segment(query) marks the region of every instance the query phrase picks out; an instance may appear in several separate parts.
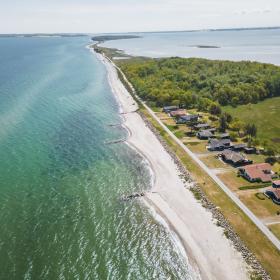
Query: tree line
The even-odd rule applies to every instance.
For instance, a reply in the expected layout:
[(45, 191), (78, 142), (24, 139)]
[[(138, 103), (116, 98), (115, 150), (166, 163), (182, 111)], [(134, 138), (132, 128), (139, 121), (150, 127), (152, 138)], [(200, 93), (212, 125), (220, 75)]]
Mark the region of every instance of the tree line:
[(276, 96), (280, 96), (280, 67), (268, 64), (244, 61), (238, 62), (209, 60), (197, 58), (175, 58), (153, 59), (133, 59), (119, 62), (121, 67), (134, 86), (139, 96), (157, 106), (163, 106), (168, 104), (179, 105), (188, 108), (195, 108), (202, 111), (208, 111), (213, 114), (219, 115), (221, 112), (220, 106), (230, 105), (235, 106), (251, 103), (256, 103), (267, 98)]

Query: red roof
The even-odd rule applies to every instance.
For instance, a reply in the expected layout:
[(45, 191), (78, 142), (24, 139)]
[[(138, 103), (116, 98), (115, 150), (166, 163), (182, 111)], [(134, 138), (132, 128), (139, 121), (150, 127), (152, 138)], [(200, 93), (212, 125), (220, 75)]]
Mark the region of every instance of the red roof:
[(186, 110), (182, 109), (179, 109), (175, 111), (171, 111), (170, 114), (172, 117), (181, 116), (185, 116), (186, 114)]
[(272, 183), (278, 186), (279, 185), (280, 187), (280, 180), (275, 180), (277, 181), (273, 181)]
[(242, 168), (247, 174), (251, 179), (261, 179), (262, 182), (268, 182), (272, 180), (271, 175), (272, 166), (270, 164), (266, 163), (262, 163), (260, 164), (256, 164), (248, 165)]
[(275, 196), (278, 201), (280, 198), (280, 189), (276, 188), (272, 188), (268, 190), (273, 193), (274, 193)]

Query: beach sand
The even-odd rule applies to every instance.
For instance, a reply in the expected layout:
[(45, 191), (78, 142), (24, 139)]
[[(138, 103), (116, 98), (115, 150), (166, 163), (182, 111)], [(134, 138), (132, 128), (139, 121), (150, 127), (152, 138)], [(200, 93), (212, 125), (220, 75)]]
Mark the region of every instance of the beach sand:
[(149, 162), (154, 174), (154, 179), (151, 191), (146, 194), (145, 201), (160, 215), (166, 220), (172, 230), (177, 234), (185, 249), (190, 261), (194, 267), (194, 271), (198, 269), (202, 279), (229, 280), (238, 280), (249, 279), (248, 270), (247, 266), (240, 253), (236, 251), (231, 243), (225, 236), (222, 228), (217, 226), (213, 220), (211, 213), (201, 206), (188, 188), (180, 178), (179, 170), (171, 157), (153, 133), (147, 126), (139, 114), (135, 112), (138, 108), (137, 104), (118, 78), (117, 72), (113, 64), (102, 55), (96, 54), (101, 61), (105, 64), (108, 72), (108, 79), (114, 94), (119, 102), (122, 114), (124, 118), (124, 124), (130, 132), (128, 143), (137, 149)]

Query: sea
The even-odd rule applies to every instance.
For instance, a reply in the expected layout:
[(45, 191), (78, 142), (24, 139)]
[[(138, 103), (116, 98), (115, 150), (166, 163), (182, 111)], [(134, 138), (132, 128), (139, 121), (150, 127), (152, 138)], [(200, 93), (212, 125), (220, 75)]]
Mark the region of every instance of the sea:
[[(138, 200), (123, 201), (122, 197), (129, 194), (149, 190), (151, 186), (151, 173), (147, 162), (133, 149), (124, 142), (115, 144), (109, 143), (127, 137), (127, 131), (122, 125), (118, 104), (109, 85), (105, 66), (86, 47), (90, 43), (90, 36), (80, 37), (0, 37), (0, 265), (0, 280), (28, 279), (114, 279), (118, 280), (135, 279), (195, 279), (199, 277), (194, 268), (190, 265), (185, 252), (177, 237), (154, 211)], [(139, 39), (110, 41), (103, 45), (121, 49), (130, 54), (154, 57), (179, 56), (188, 57), (204, 57), (214, 59), (251, 60), (280, 64), (280, 30), (249, 30), (243, 31), (220, 31), (141, 33)]]
[(136, 39), (109, 41), (102, 45), (106, 47), (113, 47), (122, 50), (128, 54), (137, 56), (156, 57), (168, 57), (172, 56), (187, 57), (200, 57), (210, 59), (218, 59), (238, 61), (244, 60), (255, 61), (280, 65), (280, 27), (273, 29), (258, 29), (228, 30), (208, 30), (196, 31), (174, 32), (140, 33), (130, 33), (141, 37)]
[(90, 37), (40, 37), (26, 38), (25, 37), (0, 38), (0, 249), (0, 280), (37, 279), (102, 279), (196, 279), (177, 238), (154, 212), (137, 200), (125, 202), (120, 199), (126, 195), (151, 189), (151, 174), (146, 161), (125, 143), (109, 144), (110, 141), (124, 139), (128, 133), (122, 126), (118, 105), (109, 86), (105, 67), (86, 47), (90, 42)]

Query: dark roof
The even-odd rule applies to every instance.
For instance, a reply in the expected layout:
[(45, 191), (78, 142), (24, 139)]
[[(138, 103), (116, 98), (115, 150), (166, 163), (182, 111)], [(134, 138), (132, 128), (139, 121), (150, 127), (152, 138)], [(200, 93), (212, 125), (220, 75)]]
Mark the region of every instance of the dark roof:
[(200, 116), (196, 115), (184, 115), (186, 116), (181, 116), (180, 118), (181, 120), (190, 121), (198, 118)]
[(221, 153), (221, 154), (226, 161), (229, 161), (235, 164), (245, 162), (249, 162), (247, 158), (241, 154), (230, 150), (226, 150)]
[(230, 144), (231, 140), (230, 142), (230, 139), (214, 139), (210, 140), (209, 144), (212, 146), (222, 145), (229, 144)]
[(197, 133), (197, 135), (201, 137), (212, 137), (213, 135), (213, 133), (211, 131), (207, 130), (203, 130)]
[(224, 149), (229, 147), (231, 143), (230, 139), (212, 139), (209, 141), (209, 145), (208, 149), (213, 150), (219, 150)]
[(202, 123), (195, 126), (197, 128), (205, 128), (210, 127), (210, 125), (206, 123)]
[(224, 134), (220, 134), (220, 138), (226, 138), (230, 136), (229, 133), (222, 133)]
[(163, 109), (165, 110), (169, 110), (178, 109), (178, 106), (164, 106)]
[(232, 145), (232, 148), (235, 149), (246, 148), (246, 144), (240, 143), (241, 144), (236, 144)]

